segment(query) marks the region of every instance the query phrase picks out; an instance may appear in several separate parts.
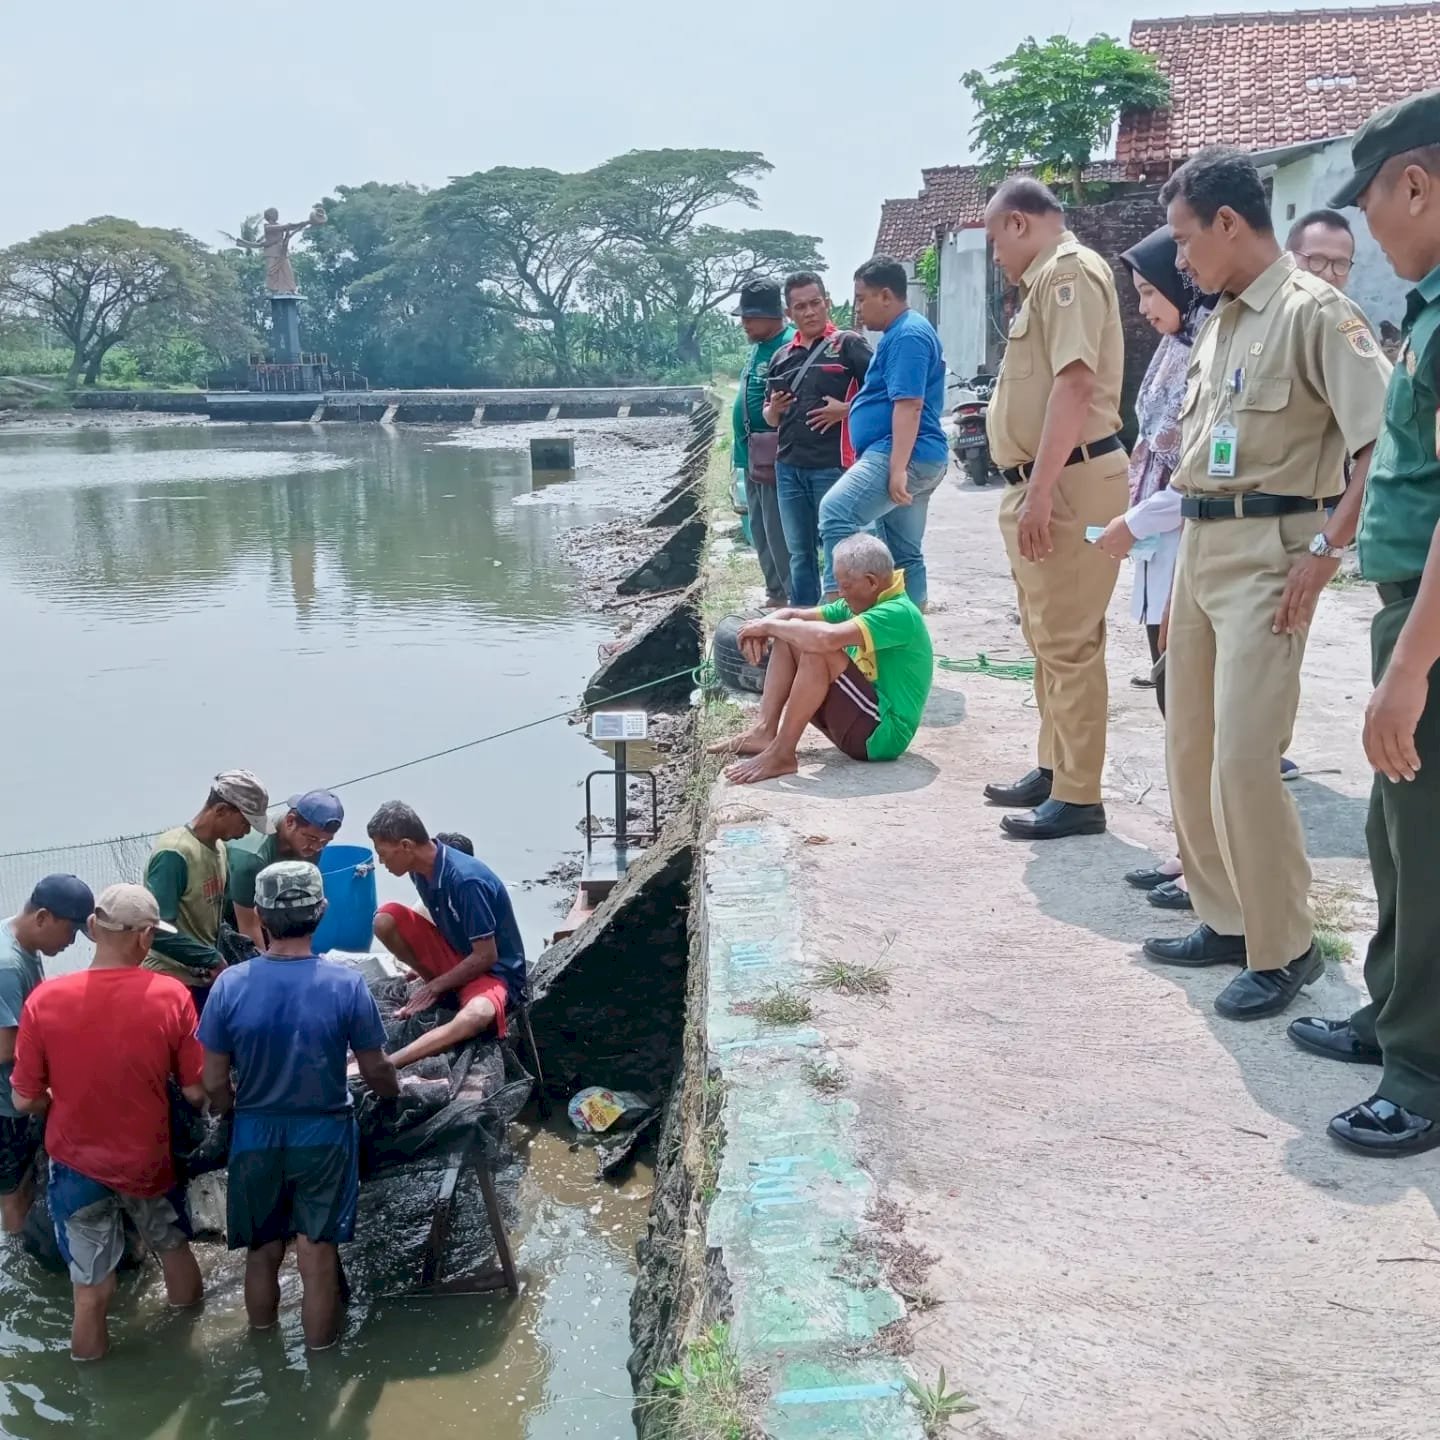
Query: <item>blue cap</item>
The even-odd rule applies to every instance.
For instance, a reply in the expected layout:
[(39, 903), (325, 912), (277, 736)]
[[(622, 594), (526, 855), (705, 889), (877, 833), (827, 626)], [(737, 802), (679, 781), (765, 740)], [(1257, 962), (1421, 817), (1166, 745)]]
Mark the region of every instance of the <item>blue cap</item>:
[(334, 793), (324, 790), (315, 790), (290, 797), (288, 803), (290, 810), (296, 813), (306, 824), (335, 833), (339, 830), (344, 818), (344, 809), (339, 799)]
[(84, 928), (95, 908), (95, 900), (91, 888), (73, 874), (52, 874), (41, 879), (32, 891), (27, 908), (45, 910), (56, 917), (70, 922)]

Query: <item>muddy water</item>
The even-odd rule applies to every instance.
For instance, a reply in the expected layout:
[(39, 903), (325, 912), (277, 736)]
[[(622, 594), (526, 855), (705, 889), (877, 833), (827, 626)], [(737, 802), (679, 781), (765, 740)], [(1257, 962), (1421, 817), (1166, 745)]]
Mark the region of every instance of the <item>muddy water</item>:
[[(683, 429), (676, 421), (576, 422), (578, 475), (534, 483), (523, 428), (446, 432), (355, 427), (186, 427), (0, 435), (0, 613), (6, 617), (1, 853), (47, 847), (44, 854), (0, 859), (0, 914), (15, 906), (40, 872), (70, 868), (100, 886), (131, 863), (124, 848), (73, 846), (183, 822), (201, 805), (209, 775), (232, 764), (255, 769), (276, 795), (342, 780), (572, 706), (611, 628), (583, 603), (580, 578), (562, 556), (567, 530), (642, 510), (664, 487)], [(377, 1299), (411, 1283), (428, 1218), (424, 1193), (368, 1194), (350, 1259), (357, 1300), (343, 1347), (308, 1362), (291, 1312), (280, 1334), (251, 1337), (243, 1325), (238, 1267), (219, 1250), (202, 1251), (211, 1297), (199, 1318), (169, 1316), (153, 1270), (125, 1285), (117, 1305), (112, 1359), (81, 1370), (66, 1355), (67, 1287), (9, 1248), (0, 1251), (0, 1434), (31, 1438), (77, 1428), (125, 1438), (214, 1436), (262, 1420), (270, 1434), (402, 1440), (477, 1433), (503, 1440), (631, 1434), (625, 1358), (631, 1259), (649, 1194), (643, 1173), (618, 1192), (592, 1185), (593, 1159), (544, 1131), (528, 1139), (529, 1165), (508, 1177), (525, 1292), (518, 1303), (501, 1298)], [(524, 887), (577, 850), (583, 773), (601, 763), (578, 729), (560, 721), (341, 791), (348, 814), (340, 839), (363, 843), (363, 820), (384, 798), (408, 798), (435, 829), (462, 829), (509, 882), (532, 956), (555, 921), (555, 891)], [(382, 874), (381, 898), (405, 898), (405, 887)], [(463, 1230), (457, 1258), (482, 1258)]]

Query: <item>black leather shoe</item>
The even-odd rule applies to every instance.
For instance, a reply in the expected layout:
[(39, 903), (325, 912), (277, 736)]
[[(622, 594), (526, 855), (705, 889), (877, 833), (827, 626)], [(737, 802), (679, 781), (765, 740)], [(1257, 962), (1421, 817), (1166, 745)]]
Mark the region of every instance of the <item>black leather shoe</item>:
[(1319, 978), (1324, 973), (1324, 962), (1317, 948), (1313, 945), (1306, 953), (1282, 969), (1263, 971), (1244, 970), (1214, 1000), (1214, 1009), (1224, 1018), (1242, 1021), (1259, 1019), (1280, 1013), (1290, 1004), (1302, 987)]
[(1001, 819), (1001, 828), (1012, 837), (1029, 840), (1044, 840), (1081, 835), (1105, 833), (1106, 816), (1103, 804), (1080, 805), (1048, 799), (1027, 814), (1006, 816)]
[(1245, 936), (1226, 936), (1220, 934), (1207, 925), (1202, 924), (1188, 935), (1180, 939), (1158, 938), (1145, 940), (1142, 952), (1149, 958), (1165, 964), (1194, 968), (1223, 964), (1246, 965), (1247, 955)]
[(1193, 903), (1188, 892), (1173, 882), (1166, 882), (1149, 891), (1147, 898), (1150, 905), (1162, 910), (1179, 911), (1193, 911)]
[(1054, 771), (1044, 768), (1036, 768), (1019, 780), (1010, 784), (994, 783), (985, 786), (984, 795), (987, 801), (1000, 807), (1030, 809), (1041, 805), (1050, 798)]
[(1421, 1153), (1440, 1145), (1440, 1125), (1378, 1095), (1336, 1117), (1328, 1125), (1328, 1133), (1336, 1140), (1354, 1150), (1378, 1157), (1397, 1157)]
[(1380, 1047), (1363, 1042), (1357, 1037), (1348, 1020), (1330, 1020), (1314, 1017), (1304, 1017), (1291, 1022), (1287, 1031), (1290, 1038), (1301, 1048), (1325, 1057), (1350, 1063), (1380, 1065), (1384, 1062)]
[(1172, 883), (1179, 877), (1175, 874), (1171, 874), (1158, 867), (1151, 867), (1128, 872), (1124, 877), (1125, 883), (1138, 890), (1151, 891), (1162, 885)]

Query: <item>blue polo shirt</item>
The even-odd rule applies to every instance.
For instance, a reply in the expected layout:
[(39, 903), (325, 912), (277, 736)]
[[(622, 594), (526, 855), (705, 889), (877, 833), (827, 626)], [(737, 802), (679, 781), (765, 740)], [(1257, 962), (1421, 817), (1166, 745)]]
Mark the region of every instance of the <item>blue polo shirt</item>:
[(852, 402), (848, 418), (851, 442), (858, 457), (871, 450), (888, 455), (892, 448), (892, 406), (897, 399), (922, 399), (920, 426), (911, 459), (924, 463), (945, 462), (949, 452), (940, 419), (944, 404), (945, 369), (940, 339), (930, 322), (913, 309), (906, 309), (884, 331), (858, 394)]
[(446, 943), (461, 957), (469, 956), (478, 940), (494, 937), (498, 954), (494, 971), (504, 980), (512, 1005), (523, 1001), (526, 987), (525, 957), (523, 943), (508, 892), (499, 877), (484, 862), (437, 842), (437, 859), (433, 879), (427, 880), (416, 871), (411, 877), (421, 899)]

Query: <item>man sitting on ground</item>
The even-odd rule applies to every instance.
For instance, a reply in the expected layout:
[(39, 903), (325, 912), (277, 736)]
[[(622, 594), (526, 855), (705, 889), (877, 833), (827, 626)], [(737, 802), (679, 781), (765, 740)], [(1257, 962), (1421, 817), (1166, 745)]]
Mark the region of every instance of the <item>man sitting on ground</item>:
[(0, 1226), (6, 1233), (19, 1233), (32, 1204), (34, 1164), (40, 1148), (43, 1127), (37, 1119), (16, 1109), (11, 1098), (11, 1075), (21, 1015), (27, 998), (43, 980), (42, 957), (52, 957), (67, 949), (86, 926), (95, 904), (89, 887), (73, 875), (57, 874), (44, 877), (37, 883), (22, 913), (0, 923)]
[[(280, 1295), (278, 1276), (288, 1240), (295, 1239), (302, 1282), (302, 1327), (308, 1348), (325, 1349), (338, 1340), (342, 1291), (338, 1245), (353, 1238), (358, 1199), (358, 1136), (347, 1079), (347, 1052), (353, 1051), (361, 1077), (375, 1094), (393, 1099), (399, 1092), (395, 1071), (383, 1054), (385, 1033), (377, 1005), (357, 970), (314, 956), (312, 940), (326, 909), (321, 874), (311, 863), (287, 860), (267, 867), (256, 877), (256, 910), (270, 939), (266, 953), (218, 977), (200, 1021), (205, 1090), (217, 1112), (236, 1108), (228, 1175), (227, 1230), (230, 1248), (246, 1248), (245, 1301), (250, 1326), (263, 1330), (277, 1324)], [(239, 1083), (232, 1087), (232, 1059)]]
[(318, 864), (319, 857), (341, 827), (345, 814), (338, 796), (326, 790), (314, 790), (290, 798), (287, 812), (276, 825), (274, 833), (266, 837), (255, 850), (248, 850), (233, 842), (227, 846), (229, 867), (229, 897), (233, 907), (235, 928), (263, 951), (267, 943), (254, 905), (255, 879), (261, 870), (279, 860), (296, 860)]
[(817, 609), (785, 609), (747, 624), (739, 633), (739, 643), (750, 663), (759, 664), (768, 645), (770, 651), (758, 721), (747, 733), (710, 747), (711, 753), (732, 753), (752, 757), (730, 766), (725, 773), (733, 783), (753, 783), (797, 771), (796, 747), (807, 725), (812, 723), (852, 760), (895, 760), (907, 749), (919, 725), (933, 679), (933, 649), (924, 617), (906, 593), (903, 573), (895, 570), (890, 550), (880, 538), (860, 532), (834, 547), (834, 571), (841, 599)]
[(88, 969), (49, 980), (32, 993), (23, 1012), (12, 1085), (15, 1104), (26, 1113), (47, 1116), (45, 1146), (50, 1158), (49, 1203), (61, 1251), (75, 1287), (71, 1354), (78, 1360), (99, 1359), (108, 1349), (107, 1311), (116, 1288), (115, 1271), (126, 1249), (124, 1219), (128, 1217), (161, 1264), (169, 1305), (180, 1309), (200, 1303), (203, 1279), (168, 1194), (176, 1183), (171, 1150), (169, 1079), (174, 1076), (191, 1105), (203, 1104), (200, 1048), (194, 1036), (194, 1009), (185, 985), (141, 968), (156, 934), (168, 932), (153, 895), (140, 885), (120, 884), (104, 890), (95, 905), (91, 928), (96, 953)]
[(423, 1012), (445, 995), (455, 995), (459, 1008), (455, 1018), (434, 1028), (390, 1057), (397, 1069), (457, 1046), (493, 1025), (500, 1038), (507, 1033), (507, 1012), (524, 999), (526, 979), (524, 947), (508, 893), (501, 879), (481, 861), (432, 839), (415, 811), (398, 800), (382, 805), (366, 828), (381, 862), (392, 875), (409, 875), (431, 918), (397, 902), (382, 905), (374, 920), (375, 937), (422, 981), (398, 1015), (402, 1018)]

